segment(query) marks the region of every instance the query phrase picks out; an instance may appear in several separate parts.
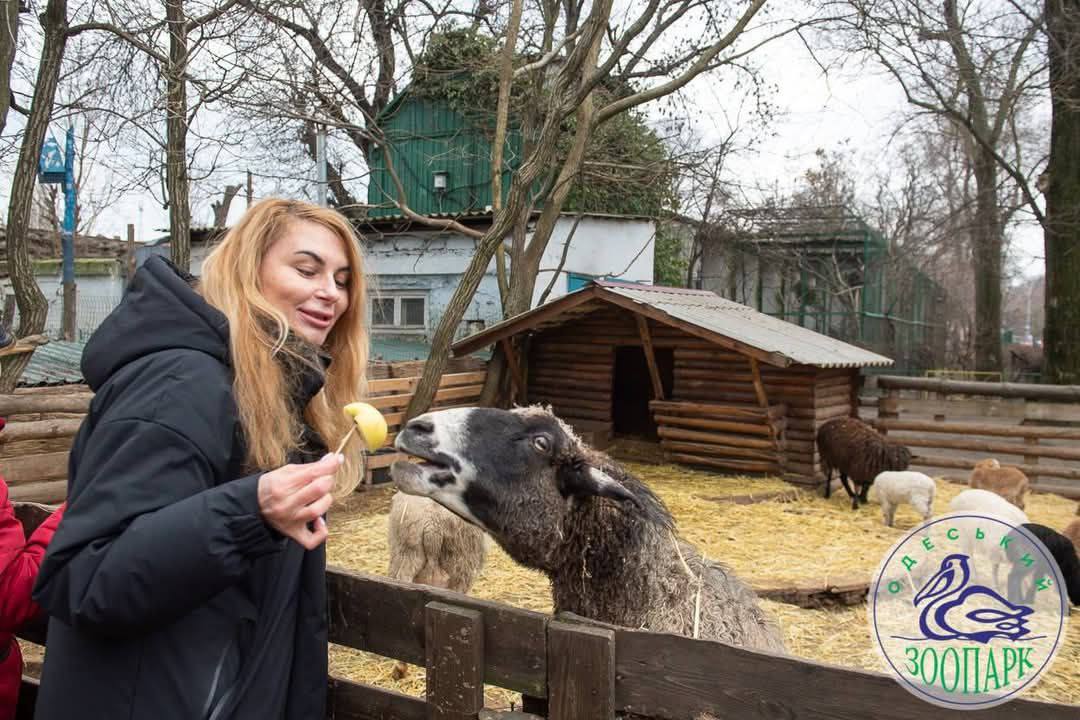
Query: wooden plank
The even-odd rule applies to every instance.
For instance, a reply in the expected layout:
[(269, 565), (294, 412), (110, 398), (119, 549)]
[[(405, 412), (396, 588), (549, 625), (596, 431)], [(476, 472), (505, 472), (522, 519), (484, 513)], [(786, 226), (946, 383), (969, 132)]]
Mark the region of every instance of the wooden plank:
[(546, 633), (547, 615), (478, 599), (429, 586), (401, 582), (331, 566), (327, 571), (329, 633), (331, 642), (420, 665), (426, 663), (425, 640), (425, 607), (433, 600), (479, 611), (483, 616), (484, 640), (484, 682), (520, 692), (543, 697), (546, 693)]
[(52, 419), (48, 420), (8, 423), (0, 435), (0, 444), (29, 440), (40, 440), (62, 438), (71, 438), (77, 433), (83, 422), (81, 419)]
[[(649, 406), (655, 412), (677, 415), (699, 415), (713, 417), (733, 416), (738, 417), (761, 418), (766, 414), (761, 408), (753, 405), (716, 404), (710, 403), (698, 403), (678, 401), (650, 401)], [(781, 406), (775, 405), (768, 410), (769, 417), (778, 417), (783, 415), (786, 409)]]
[(719, 457), (728, 457), (761, 460), (773, 462), (777, 460), (776, 452), (772, 450), (751, 449), (733, 446), (696, 443), (689, 443), (666, 440), (661, 440), (661, 447), (672, 452)]
[(64, 451), (45, 454), (6, 458), (0, 459), (0, 473), (11, 487), (32, 483), (63, 478), (67, 477), (69, 451)]
[(85, 393), (66, 395), (0, 395), (0, 417), (8, 418), (14, 415), (21, 415), (37, 413), (87, 413), (93, 395)]
[(722, 444), (763, 449), (774, 449), (770, 440), (742, 435), (737, 435), (696, 431), (660, 426), (658, 430), (659, 437), (674, 440), (697, 441), (712, 444)]
[[(434, 401), (478, 397), (482, 390), (482, 385), (467, 385), (438, 390), (435, 395)], [(397, 394), (373, 398), (369, 398), (368, 403), (379, 410), (407, 406), (412, 397), (411, 393)]]
[[(372, 380), (368, 381), (368, 393), (399, 392), (413, 392), (420, 379), (420, 375), (411, 377), (392, 378)], [(486, 370), (461, 373), (450, 373), (442, 375), (439, 382), (439, 387), (451, 387), (455, 386), (482, 383), (486, 376)]]
[(656, 415), (655, 420), (658, 425), (677, 426), (681, 427), (727, 431), (765, 436), (769, 436), (769, 430), (763, 420), (760, 425), (755, 425), (748, 422), (726, 421), (700, 418), (682, 417), (667, 415)]
[(511, 382), (511, 391), (510, 402), (512, 403), (516, 397), (524, 397), (525, 393), (525, 378), (516, 354), (509, 339), (505, 337), (500, 339), (500, 343), (510, 376)]
[(484, 704), (483, 660), (483, 618), (478, 611), (435, 601), (426, 604), (425, 623), (427, 720), (475, 720), (477, 714)]
[(1080, 428), (1043, 427), (1032, 425), (1001, 425), (977, 423), (964, 423), (948, 421), (944, 423), (924, 421), (878, 419), (871, 422), (877, 427), (890, 430), (971, 435), (980, 435), (1016, 438), (1033, 437), (1044, 439), (1057, 439), (1080, 440)]
[(567, 374), (561, 376), (537, 373), (533, 378), (530, 385), (554, 389), (562, 389), (571, 388), (590, 391), (596, 394), (611, 395), (610, 377), (603, 381), (599, 382), (594, 379), (583, 379), (574, 374)]
[(336, 720), (427, 720), (427, 704), (422, 699), (396, 692), (331, 676), (328, 683), (327, 706), (327, 717)]
[(1080, 405), (1071, 404), (1036, 402), (1028, 401), (1025, 405), (1024, 416), (1026, 420), (1030, 420), (1054, 422), (1080, 422)]
[[(707, 713), (715, 717), (743, 720), (809, 719), (856, 720), (971, 720), (971, 711), (938, 707), (908, 692), (891, 676), (741, 648), (723, 643), (617, 628), (615, 632), (616, 664), (616, 709), (652, 717), (683, 720)], [(1076, 720), (1077, 707), (1018, 699), (995, 707), (977, 711), (979, 720), (1034, 718), (1041, 720)], [(722, 668), (722, 679), (716, 673)]]
[(68, 483), (67, 479), (60, 479), (16, 484), (10, 488), (10, 501), (19, 502), (52, 504), (62, 502), (66, 497)]
[[(937, 468), (952, 468), (969, 470), (973, 469), (979, 458), (968, 459), (920, 454), (914, 454), (910, 463), (914, 466)], [(1023, 464), (1015, 464), (1011, 467), (1016, 467), (1027, 475), (1046, 476), (1076, 480), (1080, 480), (1080, 469), (1076, 469), (1050, 465), (1040, 465), (1036, 466)]]
[[(893, 440), (911, 447), (923, 447), (939, 449), (954, 449), (975, 452), (995, 453), (1013, 455), (1020, 455), (1036, 458), (1043, 457), (1067, 460), (1080, 460), (1080, 449), (1052, 446), (1036, 446), (1027, 444), (1007, 443), (970, 439), (948, 439), (944, 438), (902, 435), (889, 436)], [(1037, 442), (1039, 438), (1029, 438), (1033, 442)]]
[(548, 628), (549, 705), (548, 720), (578, 720), (583, 718), (606, 720), (614, 719), (615, 707), (615, 650), (613, 630), (552, 620)]
[(779, 470), (775, 463), (728, 459), (682, 454), (670, 454), (671, 460), (677, 463), (714, 467), (736, 472), (745, 472), (769, 474), (776, 474)]
[(1062, 402), (1080, 403), (1080, 385), (1046, 385), (1015, 383), (1001, 383), (947, 380), (939, 378), (923, 378), (881, 375), (877, 379), (878, 388), (889, 390), (917, 390), (950, 394), (985, 396), (1001, 398), (1020, 398), (1028, 400), (1046, 400)]
[(657, 365), (652, 340), (649, 333), (648, 322), (644, 316), (640, 315), (635, 315), (639, 333), (645, 354), (653, 389), (653, 396), (655, 400), (665, 400), (664, 391)]

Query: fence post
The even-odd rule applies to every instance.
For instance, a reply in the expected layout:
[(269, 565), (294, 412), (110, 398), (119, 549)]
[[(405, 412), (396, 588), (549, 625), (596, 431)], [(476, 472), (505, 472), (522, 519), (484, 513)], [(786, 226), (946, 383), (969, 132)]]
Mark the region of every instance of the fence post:
[[(1037, 465), (1039, 461), (1039, 455), (1024, 455), (1024, 464), (1029, 465)], [(1039, 444), (1039, 438), (1037, 437), (1025, 436), (1024, 441), (1025, 446), (1032, 446), (1037, 447)], [(1034, 484), (1038, 482), (1038, 475), (1029, 475), (1028, 478), (1030, 483)]]
[(583, 717), (592, 720), (608, 720), (614, 717), (615, 699), (614, 631), (608, 629), (581, 625), (554, 620), (548, 624), (548, 720), (576, 720)]
[[(899, 390), (891, 388), (886, 390), (884, 395), (879, 397), (878, 406), (878, 419), (899, 419)], [(887, 434), (886, 428), (879, 428), (882, 435)]]
[(474, 720), (484, 705), (483, 623), (482, 614), (478, 611), (434, 601), (425, 606), (426, 684), (427, 720)]

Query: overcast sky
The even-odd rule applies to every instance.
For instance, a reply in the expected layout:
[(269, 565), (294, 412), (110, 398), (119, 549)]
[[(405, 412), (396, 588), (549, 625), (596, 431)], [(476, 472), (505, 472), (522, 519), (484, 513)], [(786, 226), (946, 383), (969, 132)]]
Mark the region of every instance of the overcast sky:
[[(896, 84), (873, 67), (833, 69), (826, 76), (795, 35), (790, 35), (760, 50), (755, 61), (763, 70), (767, 82), (777, 88), (772, 99), (778, 111), (765, 141), (757, 143), (755, 149), (734, 159), (729, 166), (743, 184), (789, 191), (806, 170), (817, 165), (814, 153), (817, 148), (835, 149), (845, 142), (854, 151), (857, 166), (868, 176), (888, 162), (888, 139), (897, 118), (907, 111), (906, 103)], [(153, 197), (128, 195), (102, 215), (95, 230), (101, 234), (126, 236), (126, 223), (136, 223), (139, 240), (157, 237), (168, 224), (167, 213)], [(727, 119), (734, 111), (730, 88), (705, 77), (693, 81), (686, 94), (701, 109), (694, 121), (702, 134), (718, 137), (727, 131)], [(1042, 274), (1042, 233), (1036, 226), (1013, 230), (1015, 255), (1025, 275)], [(209, 208), (195, 208), (194, 225), (210, 222)], [(243, 213), (243, 194), (233, 204), (230, 222)], [(223, 178), (217, 185), (242, 181), (238, 178)]]

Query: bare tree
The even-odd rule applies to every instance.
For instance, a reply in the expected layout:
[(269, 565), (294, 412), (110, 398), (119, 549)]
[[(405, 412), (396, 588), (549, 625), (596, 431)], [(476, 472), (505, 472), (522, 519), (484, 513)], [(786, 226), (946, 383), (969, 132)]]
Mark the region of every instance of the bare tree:
[(975, 362), (978, 370), (1000, 371), (1002, 366), (1000, 333), (1005, 229), (1002, 212), (1010, 200), (1001, 193), (1001, 172), (1005, 173), (1024, 198), (1027, 210), (1041, 222), (1043, 214), (1031, 191), (1029, 181), (1037, 158), (1026, 157), (1017, 130), (1023, 114), (1040, 91), (1042, 64), (1034, 47), (1040, 22), (1020, 10), (999, 4), (973, 3), (959, 9), (956, 0), (944, 0), (943, 6), (931, 6), (911, 0), (888, 3), (878, 3), (850, 0), (855, 13), (850, 25), (861, 49), (869, 53), (898, 82), (910, 104), (922, 111), (944, 117), (961, 131), (974, 173), (976, 202), (972, 230), (975, 288)]
[[(40, 152), (51, 114), (62, 65), (68, 29), (67, 0), (49, 0), (41, 19), (44, 30), (44, 40), (32, 102), (13, 179), (7, 219), (7, 248), (9, 271), (20, 317), (16, 337), (24, 337), (42, 333), (47, 317), (47, 303), (33, 276), (26, 239), (33, 201), (33, 189), (37, 179), (37, 168)], [(30, 357), (30, 352), (4, 357), (0, 364), (0, 393), (12, 393)]]

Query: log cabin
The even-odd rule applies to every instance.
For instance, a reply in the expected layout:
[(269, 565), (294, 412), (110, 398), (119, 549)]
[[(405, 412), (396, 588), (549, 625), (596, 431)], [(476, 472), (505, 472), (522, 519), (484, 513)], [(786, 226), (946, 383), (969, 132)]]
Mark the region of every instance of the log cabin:
[(891, 359), (760, 312), (709, 291), (596, 280), (585, 287), (456, 342), (451, 350), (458, 357), (495, 344), (503, 348), (515, 403), (546, 403), (598, 448), (619, 437), (647, 438), (659, 444), (666, 460), (740, 474), (771, 474), (805, 486), (823, 483), (815, 441), (817, 428), (828, 419), (857, 414), (861, 368), (891, 366)]

